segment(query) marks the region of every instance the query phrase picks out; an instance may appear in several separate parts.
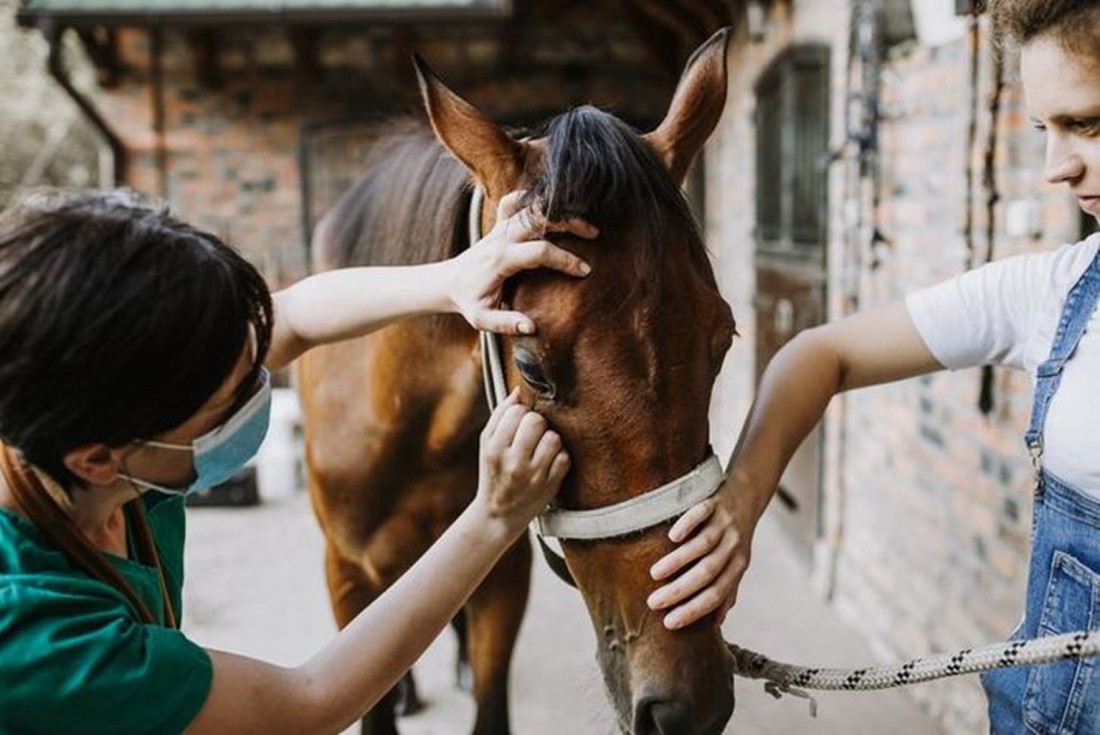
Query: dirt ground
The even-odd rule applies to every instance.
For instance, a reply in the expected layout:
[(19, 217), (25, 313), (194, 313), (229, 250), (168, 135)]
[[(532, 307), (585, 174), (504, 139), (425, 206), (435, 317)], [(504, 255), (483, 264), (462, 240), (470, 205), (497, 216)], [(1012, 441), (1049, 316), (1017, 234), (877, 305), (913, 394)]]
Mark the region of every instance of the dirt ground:
[[(250, 508), (190, 508), (184, 629), (201, 644), (289, 665), (305, 660), (334, 634), (323, 581), (321, 537), (304, 491)], [(531, 601), (512, 666), (511, 708), (514, 732), (527, 735), (612, 735), (616, 729), (594, 656), (594, 634), (579, 594), (554, 578), (540, 558), (536, 562)], [(739, 604), (723, 628), (727, 639), (780, 660), (826, 666), (858, 666), (875, 662), (862, 638), (811, 592), (804, 570), (776, 528), (765, 520), (756, 534), (753, 565), (743, 583)], [(811, 720), (806, 702), (796, 698), (772, 699), (758, 682), (737, 680), (737, 708), (726, 732), (742, 735), (863, 734), (938, 735), (939, 729), (902, 692), (819, 694), (819, 717)], [(469, 732), (473, 721), (472, 700), (451, 686), (456, 639), (448, 629), (414, 667), (426, 709), (400, 721), (402, 735), (449, 735)]]

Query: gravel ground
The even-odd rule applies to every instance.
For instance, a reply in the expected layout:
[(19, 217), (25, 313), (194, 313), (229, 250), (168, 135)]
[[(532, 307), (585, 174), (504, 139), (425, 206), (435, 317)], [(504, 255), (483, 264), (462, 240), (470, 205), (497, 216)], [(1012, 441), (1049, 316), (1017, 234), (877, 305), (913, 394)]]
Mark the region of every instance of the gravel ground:
[[(334, 635), (323, 579), (321, 536), (304, 491), (250, 508), (196, 508), (190, 510), (184, 629), (202, 645), (251, 655), (288, 666), (303, 661)], [(512, 669), (512, 720), (516, 734), (612, 735), (615, 726), (595, 661), (594, 634), (579, 595), (554, 578), (538, 558), (530, 603)], [(810, 591), (805, 572), (775, 526), (765, 520), (756, 535), (753, 564), (742, 587), (740, 602), (723, 629), (728, 639), (781, 660), (829, 666), (867, 665), (875, 660), (863, 639)], [(939, 729), (898, 690), (871, 694), (821, 693), (818, 718), (810, 719), (805, 701), (792, 698), (773, 700), (757, 682), (738, 681), (736, 711), (726, 732), (742, 735), (862, 734), (938, 735)], [(452, 687), (455, 638), (446, 630), (415, 667), (420, 693), (428, 705), (422, 712), (401, 720), (402, 735), (450, 735), (470, 732), (473, 720), (472, 700)]]

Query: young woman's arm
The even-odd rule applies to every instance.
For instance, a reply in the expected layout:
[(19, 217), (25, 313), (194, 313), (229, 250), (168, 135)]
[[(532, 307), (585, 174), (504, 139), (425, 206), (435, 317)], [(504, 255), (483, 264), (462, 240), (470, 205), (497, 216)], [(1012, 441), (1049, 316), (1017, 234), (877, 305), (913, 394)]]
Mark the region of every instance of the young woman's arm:
[(226, 653), (211, 652), (215, 672), (207, 702), (187, 731), (191, 735), (231, 733), (337, 733), (357, 720), (392, 687), (446, 625), (500, 557), (524, 531), (529, 520), (547, 506), (568, 469), (569, 460), (556, 433), (548, 430), (545, 419), (516, 403), (515, 393), (493, 413), (481, 437), (481, 481), (476, 499), (436, 543), (398, 582), (355, 618), (334, 640), (306, 663), (296, 668), (285, 668)]
[(483, 239), (457, 257), (441, 262), (417, 266), (347, 268), (320, 273), (273, 294), (275, 317), (272, 342), (266, 362), (269, 369), (281, 368), (314, 346), (361, 336), (396, 320), (420, 314), (453, 312), (460, 313), (476, 328), (505, 333), (528, 333), (534, 330), (533, 322), (520, 313), (496, 310), (503, 282), (521, 270), (546, 267), (579, 277), (587, 274), (587, 266), (579, 257), (542, 239), (546, 231), (566, 232), (589, 239), (599, 234), (594, 227), (576, 219), (563, 223), (542, 223), (528, 210), (516, 211), (523, 193), (515, 192), (501, 200), (496, 225)]
[(904, 304), (900, 302), (805, 331), (794, 338), (775, 355), (762, 377), (758, 392), (730, 461), (725, 482), (716, 495), (685, 513), (670, 529), (670, 539), (682, 545), (656, 563), (650, 571), (655, 580), (666, 582), (649, 597), (650, 608), (665, 611), (665, 626), (679, 629), (717, 610), (720, 619), (735, 602), (739, 584), (749, 562), (752, 535), (792, 455), (821, 418), (831, 398), (840, 391), (899, 380), (942, 368), (921, 338)]

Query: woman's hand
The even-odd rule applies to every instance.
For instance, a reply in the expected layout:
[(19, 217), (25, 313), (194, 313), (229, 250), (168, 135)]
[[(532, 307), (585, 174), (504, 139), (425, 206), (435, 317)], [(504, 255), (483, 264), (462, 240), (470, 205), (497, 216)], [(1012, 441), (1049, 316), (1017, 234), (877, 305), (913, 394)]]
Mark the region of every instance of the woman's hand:
[(724, 621), (726, 614), (736, 601), (739, 584), (750, 560), (752, 537), (759, 515), (740, 500), (748, 495), (737, 492), (727, 483), (713, 496), (690, 509), (678, 519), (669, 532), (670, 539), (680, 545), (653, 565), (650, 572), (653, 579), (665, 583), (648, 597), (647, 603), (652, 610), (664, 612), (663, 624), (670, 629), (682, 628), (715, 612), (719, 626)]
[(522, 530), (533, 517), (544, 510), (557, 492), (570, 466), (570, 460), (557, 433), (549, 429), (545, 418), (522, 405), (517, 400), (518, 390), (514, 390), (494, 411), (481, 434), (478, 498), (484, 503), (490, 517), (500, 520), (512, 531)]
[(545, 240), (546, 232), (566, 232), (581, 238), (592, 239), (599, 235), (597, 228), (581, 220), (574, 219), (559, 223), (547, 223), (531, 208), (518, 208), (524, 192), (511, 192), (500, 201), (495, 225), (489, 233), (466, 251), (448, 262), (452, 275), (449, 295), (456, 311), (462, 314), (472, 326), (478, 329), (509, 334), (532, 334), (535, 330), (534, 322), (519, 312), (498, 310), (502, 287), (507, 278), (523, 270), (545, 267), (578, 277), (587, 275), (590, 267), (575, 255)]

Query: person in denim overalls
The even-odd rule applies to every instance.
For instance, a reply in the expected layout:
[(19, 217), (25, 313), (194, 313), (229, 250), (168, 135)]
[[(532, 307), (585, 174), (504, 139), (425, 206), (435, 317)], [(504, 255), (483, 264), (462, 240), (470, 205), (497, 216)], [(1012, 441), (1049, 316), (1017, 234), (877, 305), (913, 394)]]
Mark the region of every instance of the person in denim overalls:
[[(648, 602), (670, 628), (681, 628), (712, 615), (719, 624), (733, 603), (748, 561), (753, 533), (794, 451), (817, 424), (835, 393), (943, 370), (995, 363), (1037, 374), (1035, 408), (1027, 438), (1040, 478), (1037, 488), (1026, 616), (1015, 636), (1030, 637), (1100, 627), (1100, 429), (1093, 417), (1100, 414), (1100, 320), (1093, 319), (1100, 285), (1100, 235), (1059, 249), (1000, 260), (908, 296), (906, 300), (869, 310), (799, 333), (777, 353), (765, 371), (719, 492), (683, 515), (668, 532), (676, 547), (649, 570), (656, 583)], [(988, 8), (999, 37), (1020, 47), (1021, 81), (1030, 119), (1046, 136), (1045, 179), (1068, 188), (1084, 212), (1100, 218), (1100, 0), (990, 0)], [(1002, 670), (984, 677), (992, 729), (996, 734), (1100, 735), (1100, 661), (1088, 660)], [(1062, 391), (1048, 422), (1048, 409), (1059, 385)], [(1043, 437), (1053, 437), (1044, 455)]]
[[(1031, 555), (1025, 618), (1011, 639), (1056, 635), (1100, 626), (1100, 554), (1100, 503), (1050, 474), (1042, 466), (1044, 426), (1051, 400), (1057, 391), (1066, 361), (1072, 358), (1100, 298), (1100, 258), (1099, 254), (1068, 295), (1048, 359), (1038, 367), (1032, 415), (1025, 439), (1036, 468)], [(988, 699), (992, 730), (999, 734), (1069, 735), (1075, 733), (1100, 733), (1100, 660), (1094, 659), (994, 670), (981, 676)]]

